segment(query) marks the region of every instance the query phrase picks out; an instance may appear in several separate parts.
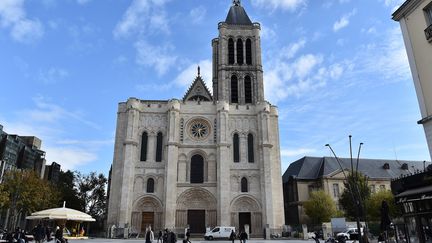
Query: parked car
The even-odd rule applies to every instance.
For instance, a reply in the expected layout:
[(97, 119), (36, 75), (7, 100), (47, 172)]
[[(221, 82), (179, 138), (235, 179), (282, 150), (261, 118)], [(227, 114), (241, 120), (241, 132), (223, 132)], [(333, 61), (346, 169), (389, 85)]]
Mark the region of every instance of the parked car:
[(236, 234), (235, 227), (229, 226), (217, 226), (205, 234), (204, 237), (205, 240), (222, 239), (227, 239), (229, 238), (232, 231), (234, 231)]
[[(349, 228), (344, 232), (338, 233), (336, 236), (337, 239), (344, 238), (346, 240), (350, 239), (351, 237), (351, 235), (358, 235), (358, 229), (356, 228)], [(363, 235), (363, 228), (361, 228), (361, 232)]]

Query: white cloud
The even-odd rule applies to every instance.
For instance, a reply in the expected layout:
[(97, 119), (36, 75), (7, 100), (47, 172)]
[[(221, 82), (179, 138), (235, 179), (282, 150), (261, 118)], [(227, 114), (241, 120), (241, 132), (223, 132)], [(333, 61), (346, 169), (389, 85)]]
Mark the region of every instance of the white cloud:
[(47, 162), (54, 161), (62, 165), (62, 170), (71, 170), (76, 169), (84, 165), (97, 160), (98, 158), (96, 153), (90, 150), (84, 148), (76, 147), (58, 147), (46, 147), (41, 149), (46, 150), (46, 158)]
[(128, 8), (123, 16), (122, 20), (117, 24), (113, 32), (114, 36), (118, 38), (121, 37), (126, 37), (132, 34), (136, 34), (145, 35), (151, 32), (161, 32), (168, 33), (169, 31), (168, 19), (165, 12), (164, 8), (164, 4), (170, 0), (134, 0)]
[(307, 2), (307, 0), (252, 0), (252, 4), (256, 7), (265, 9), (269, 9), (273, 10), (278, 9), (293, 11), (297, 10), (299, 8), (306, 6)]
[(63, 80), (69, 76), (69, 72), (66, 70), (62, 68), (61, 68), (52, 67), (45, 71), (40, 70), (39, 73), (39, 80), (46, 84), (54, 84), (59, 82)]
[(205, 7), (201, 6), (194, 8), (190, 11), (189, 15), (192, 20), (192, 23), (198, 24), (196, 23), (202, 23), (207, 13), (207, 11)]
[(348, 26), (350, 22), (350, 18), (356, 14), (356, 9), (355, 9), (349, 13), (342, 16), (339, 20), (334, 23), (333, 28), (334, 32), (336, 32), (343, 28), (344, 28)]
[(290, 59), (295, 56), (300, 49), (304, 48), (305, 44), (306, 44), (306, 40), (303, 38), (296, 42), (289, 45), (289, 46), (282, 48), (281, 53), (282, 56), (287, 59)]
[(135, 47), (137, 52), (136, 62), (141, 65), (154, 68), (160, 76), (166, 73), (168, 69), (175, 65), (177, 58), (172, 52), (174, 48), (170, 45), (158, 46), (154, 46), (150, 44), (144, 40), (142, 40), (135, 43)]
[(19, 42), (26, 43), (30, 43), (39, 39), (43, 36), (44, 32), (43, 26), (39, 20), (31, 20), (26, 17), (26, 12), (24, 8), (24, 0), (2, 0), (0, 3), (0, 28), (10, 28), (10, 33), (13, 39)]

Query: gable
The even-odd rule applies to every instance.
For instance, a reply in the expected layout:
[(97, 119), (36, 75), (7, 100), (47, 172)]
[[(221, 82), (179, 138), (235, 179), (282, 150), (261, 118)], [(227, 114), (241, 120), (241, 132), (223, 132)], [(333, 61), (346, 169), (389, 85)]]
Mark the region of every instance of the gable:
[(186, 93), (183, 99), (183, 101), (213, 101), (213, 99), (201, 76), (200, 75), (196, 77), (196, 78)]

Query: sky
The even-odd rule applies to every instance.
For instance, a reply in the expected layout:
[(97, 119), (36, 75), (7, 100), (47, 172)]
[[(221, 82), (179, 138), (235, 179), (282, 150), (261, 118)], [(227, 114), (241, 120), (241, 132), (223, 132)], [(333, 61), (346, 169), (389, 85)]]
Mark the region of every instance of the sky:
[[(198, 64), (206, 83), (211, 87), (211, 40), (218, 36), (217, 24), (225, 19), (232, 1), (225, 0), (0, 0), (0, 122), (7, 133), (38, 136), (42, 141), (42, 150), (46, 151), (47, 164), (55, 161), (61, 164), (63, 170), (69, 169), (84, 172), (96, 171), (107, 174), (112, 162), (118, 102), (125, 102), (129, 97), (160, 100), (182, 97), (195, 77)], [(265, 95), (267, 100), (279, 108), (279, 116), (282, 168), (282, 174), (290, 163), (304, 156), (331, 156), (324, 144), (330, 143), (340, 158), (349, 156), (348, 136), (352, 135), (355, 156), (360, 142), (365, 143), (360, 154), (365, 158), (411, 160), (430, 160), (423, 128), (416, 123), (421, 118), (399, 24), (391, 19), (392, 12), (401, 4), (402, 0), (241, 0), (251, 20), (261, 24)]]

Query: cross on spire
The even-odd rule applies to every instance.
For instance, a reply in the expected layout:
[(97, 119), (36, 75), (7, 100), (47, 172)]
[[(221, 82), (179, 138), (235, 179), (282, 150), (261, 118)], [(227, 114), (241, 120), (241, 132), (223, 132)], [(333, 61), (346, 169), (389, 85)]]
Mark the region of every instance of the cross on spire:
[(197, 68), (198, 74), (199, 77), (200, 75), (200, 68), (199, 64)]
[(240, 4), (240, 0), (233, 0), (233, 4), (236, 6), (239, 6)]

